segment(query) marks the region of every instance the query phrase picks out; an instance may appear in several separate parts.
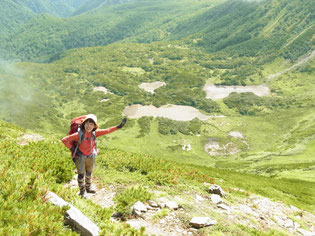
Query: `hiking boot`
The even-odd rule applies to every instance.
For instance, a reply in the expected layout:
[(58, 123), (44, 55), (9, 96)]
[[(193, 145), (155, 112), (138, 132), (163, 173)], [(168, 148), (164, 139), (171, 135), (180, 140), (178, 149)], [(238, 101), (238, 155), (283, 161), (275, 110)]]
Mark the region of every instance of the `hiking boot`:
[(93, 188), (87, 188), (86, 191), (88, 193), (96, 193), (96, 190)]
[(85, 197), (85, 189), (80, 189), (79, 195), (82, 197)]

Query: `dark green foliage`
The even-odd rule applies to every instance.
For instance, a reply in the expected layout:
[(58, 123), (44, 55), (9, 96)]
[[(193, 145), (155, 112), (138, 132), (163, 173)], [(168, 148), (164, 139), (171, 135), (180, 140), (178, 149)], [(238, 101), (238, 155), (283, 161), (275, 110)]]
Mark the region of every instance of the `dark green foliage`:
[[(24, 60), (28, 60), (62, 52), (62, 50), (81, 47), (106, 45), (123, 40), (144, 43), (165, 40), (183, 40), (192, 46), (196, 46), (208, 52), (225, 52), (231, 56), (245, 56), (271, 60), (278, 56), (283, 56), (294, 61), (312, 49), (312, 40), (314, 17), (314, 5), (311, 0), (293, 1), (284, 0), (251, 2), (238, 0), (211, 3), (203, 1), (123, 1), (77, 1), (70, 3), (64, 0), (53, 1), (43, 0), (35, 2), (15, 0), (20, 4), (5, 2), (3, 18), (9, 12), (13, 17), (2, 19), (5, 23), (3, 29), (5, 33), (0, 38), (1, 45), (0, 49), (6, 58), (16, 58)], [(64, 19), (42, 15), (25, 22), (33, 13), (49, 13), (56, 15), (69, 16), (73, 11), (76, 16)], [(166, 50), (162, 57), (171, 60), (183, 60), (183, 55), (170, 53)], [(155, 60), (154, 65), (162, 64), (162, 60)], [(13, 22), (26, 23), (19, 26)], [(17, 15), (13, 12), (23, 12)], [(11, 18), (16, 19), (10, 23)], [(87, 14), (79, 14), (87, 11)], [(185, 6), (189, 4), (189, 9)]]
[(245, 93), (239, 93), (233, 92), (227, 97), (223, 99), (223, 101), (229, 108), (238, 110), (240, 114), (245, 115), (251, 115), (249, 116), (258, 115), (264, 113), (264, 110), (267, 109), (285, 108), (287, 108), (291, 106), (296, 104), (296, 102), (295, 98), (289, 98), (283, 97), (285, 98), (277, 97), (260, 97), (251, 92)]
[(72, 178), (73, 172), (73, 165), (69, 153), (64, 150), (60, 143), (46, 142), (32, 143), (25, 146), (18, 145), (15, 135), (19, 135), (24, 131), (4, 122), (0, 122), (0, 126), (3, 136), (0, 145), (0, 154), (1, 158), (0, 167), (1, 176), (0, 187), (0, 233), (12, 235), (21, 234), (40, 234), (40, 232), (45, 232), (45, 234), (53, 234), (72, 235), (71, 231), (65, 229), (63, 225), (63, 210), (52, 205), (45, 203), (44, 196), (49, 188), (57, 187), (56, 183), (64, 183)]
[(202, 122), (198, 119), (196, 118), (191, 121), (184, 122), (180, 121), (174, 121), (170, 119), (164, 118), (157, 118), (158, 122), (158, 130), (161, 134), (166, 135), (175, 135), (179, 132), (185, 135), (199, 134)]
[(228, 97), (223, 100), (226, 105), (230, 108), (235, 108), (241, 113), (239, 114), (248, 115), (255, 115), (257, 111), (257, 109), (253, 106), (258, 106), (258, 107), (263, 105), (263, 99), (262, 99), (258, 96), (252, 93), (240, 93), (232, 92)]
[(138, 120), (137, 122), (140, 127), (140, 133), (138, 137), (141, 138), (139, 137), (143, 137), (147, 134), (150, 133), (150, 125), (152, 118), (153, 117), (143, 117), (139, 119)]

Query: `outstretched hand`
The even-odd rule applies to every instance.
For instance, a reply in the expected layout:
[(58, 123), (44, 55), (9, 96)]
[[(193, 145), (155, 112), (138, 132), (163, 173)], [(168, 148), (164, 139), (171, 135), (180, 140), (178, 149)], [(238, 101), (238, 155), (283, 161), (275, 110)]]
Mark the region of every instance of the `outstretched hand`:
[(127, 120), (127, 118), (124, 118), (121, 123), (117, 126), (118, 129), (122, 128), (125, 124)]

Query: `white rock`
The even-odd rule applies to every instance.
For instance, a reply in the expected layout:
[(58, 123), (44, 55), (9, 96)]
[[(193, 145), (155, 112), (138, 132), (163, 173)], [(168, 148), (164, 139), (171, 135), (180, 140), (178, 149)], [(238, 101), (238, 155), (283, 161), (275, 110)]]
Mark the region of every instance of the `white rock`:
[(275, 216), (274, 217), (274, 218), (276, 221), (278, 225), (283, 226), (285, 225), (285, 221), (280, 218), (281, 217)]
[(142, 212), (146, 212), (147, 211), (147, 207), (140, 201), (137, 201), (132, 208), (133, 208), (134, 211)]
[(203, 197), (197, 194), (195, 195), (196, 199), (195, 198), (196, 202), (201, 202), (205, 200)]
[(216, 194), (212, 194), (210, 198), (211, 198), (211, 201), (215, 204), (219, 204), (223, 202), (221, 197), (219, 196), (221, 195)]
[(190, 222), (190, 226), (191, 225), (196, 228), (200, 228), (213, 225), (218, 223), (216, 221), (211, 219), (208, 217), (193, 217)]
[(149, 200), (148, 203), (151, 207), (158, 207), (158, 205), (155, 201)]
[(285, 222), (284, 227), (287, 228), (293, 228), (294, 227), (294, 223), (291, 219), (287, 219)]
[(70, 206), (70, 209), (66, 211), (65, 216), (65, 224), (69, 225), (77, 232), (81, 235), (96, 236), (98, 236), (100, 230), (98, 226), (96, 225), (79, 210), (67, 202), (54, 193), (52, 192), (48, 192), (45, 196), (46, 199), (53, 204), (58, 206), (61, 207), (66, 206)]
[(174, 201), (168, 201), (170, 202), (166, 202), (166, 207), (170, 209), (174, 209), (175, 210), (179, 208), (178, 204)]
[(166, 203), (160, 202), (159, 201), (158, 206), (161, 208), (165, 208), (166, 207)]
[(218, 185), (211, 185), (208, 190), (210, 193), (217, 194), (221, 196), (222, 197), (224, 197), (226, 194), (222, 188)]
[(231, 210), (230, 207), (229, 208), (226, 204), (222, 203), (217, 205), (218, 207), (227, 211), (230, 211)]

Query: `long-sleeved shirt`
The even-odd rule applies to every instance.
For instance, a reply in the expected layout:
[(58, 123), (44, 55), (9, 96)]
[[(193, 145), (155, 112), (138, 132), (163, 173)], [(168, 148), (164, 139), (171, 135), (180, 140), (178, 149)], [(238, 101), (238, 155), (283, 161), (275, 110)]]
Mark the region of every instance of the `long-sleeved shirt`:
[[(95, 142), (92, 136), (92, 132), (86, 133), (83, 129), (84, 135), (84, 139), (83, 137), (80, 145), (78, 149), (81, 153), (85, 156), (91, 155), (95, 149)], [(73, 141), (78, 142), (79, 138), (79, 133), (77, 132), (63, 138), (62, 141), (66, 147), (68, 147), (70, 150), (73, 146)], [(107, 129), (99, 129), (95, 131), (95, 134), (96, 138), (100, 136), (108, 134), (113, 132), (117, 130), (118, 128), (115, 126)]]

